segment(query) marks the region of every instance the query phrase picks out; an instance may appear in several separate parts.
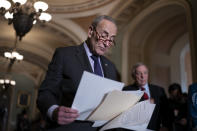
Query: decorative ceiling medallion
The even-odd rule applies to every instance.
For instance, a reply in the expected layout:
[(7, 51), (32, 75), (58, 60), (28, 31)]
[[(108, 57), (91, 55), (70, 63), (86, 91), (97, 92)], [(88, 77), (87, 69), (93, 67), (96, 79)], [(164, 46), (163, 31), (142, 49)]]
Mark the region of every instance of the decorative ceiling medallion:
[(106, 5), (114, 1), (115, 0), (87, 0), (82, 2), (81, 0), (78, 0), (78, 2), (57, 2), (55, 3), (51, 0), (44, 0), (48, 2), (50, 6), (50, 10), (48, 10), (52, 13), (71, 13), (84, 11), (92, 9), (101, 7), (102, 6)]

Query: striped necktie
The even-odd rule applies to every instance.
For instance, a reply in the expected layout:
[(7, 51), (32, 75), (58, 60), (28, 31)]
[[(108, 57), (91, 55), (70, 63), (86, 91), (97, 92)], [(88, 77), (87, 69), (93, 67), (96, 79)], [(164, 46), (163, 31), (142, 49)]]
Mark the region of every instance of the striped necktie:
[(94, 73), (100, 76), (103, 76), (101, 68), (99, 61), (98, 56), (92, 55), (91, 57), (94, 61)]

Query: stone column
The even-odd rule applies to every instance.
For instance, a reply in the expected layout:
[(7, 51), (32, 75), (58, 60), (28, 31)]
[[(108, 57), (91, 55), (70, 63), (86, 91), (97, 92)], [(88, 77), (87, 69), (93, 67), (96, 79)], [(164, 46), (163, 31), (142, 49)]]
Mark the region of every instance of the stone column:
[(188, 0), (189, 3), (191, 7), (191, 21), (189, 26), (190, 38), (191, 56), (192, 66), (193, 79), (193, 82), (197, 82), (197, 0)]

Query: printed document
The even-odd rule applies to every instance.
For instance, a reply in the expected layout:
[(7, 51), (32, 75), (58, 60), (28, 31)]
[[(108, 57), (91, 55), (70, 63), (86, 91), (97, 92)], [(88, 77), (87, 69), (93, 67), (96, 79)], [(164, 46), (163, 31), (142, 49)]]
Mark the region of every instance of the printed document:
[(123, 128), (132, 130), (143, 131), (148, 131), (148, 129), (146, 129), (151, 118), (153, 111), (156, 105), (149, 102), (151, 101), (147, 100), (138, 103), (112, 120), (100, 129), (100, 131), (103, 131), (108, 129), (117, 128)]
[(143, 92), (142, 91), (140, 95), (136, 95), (134, 94), (121, 91), (114, 90), (114, 91), (108, 93), (106, 97), (104, 99), (94, 112), (91, 113), (87, 120), (93, 121), (100, 120), (108, 121), (115, 117), (121, 113), (125, 111), (131, 107), (139, 101), (143, 94)]
[(95, 74), (84, 71), (76, 94), (73, 102), (72, 107), (73, 108), (78, 110), (80, 115), (77, 119), (78, 120), (86, 120), (86, 119), (90, 114), (100, 103), (106, 94), (114, 90), (122, 90), (124, 83), (119, 82), (95, 75)]

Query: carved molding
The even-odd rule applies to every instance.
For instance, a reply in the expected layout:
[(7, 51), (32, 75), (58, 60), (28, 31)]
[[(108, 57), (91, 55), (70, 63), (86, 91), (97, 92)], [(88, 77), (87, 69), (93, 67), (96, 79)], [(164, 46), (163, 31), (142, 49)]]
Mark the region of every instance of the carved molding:
[(50, 9), (48, 10), (52, 13), (69, 13), (80, 12), (89, 10), (101, 7), (110, 3), (114, 1), (112, 0), (89, 0), (91, 1), (80, 2), (77, 4), (66, 4), (65, 2), (65, 5), (63, 1), (62, 3), (60, 2), (57, 6), (54, 2), (54, 5), (51, 1), (51, 5), (52, 5)]

